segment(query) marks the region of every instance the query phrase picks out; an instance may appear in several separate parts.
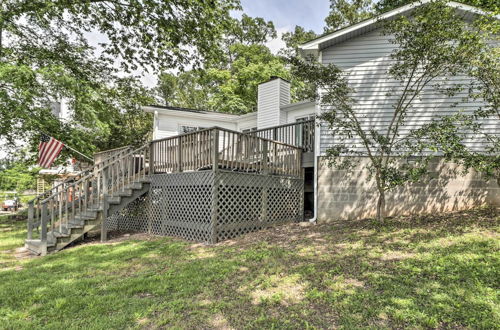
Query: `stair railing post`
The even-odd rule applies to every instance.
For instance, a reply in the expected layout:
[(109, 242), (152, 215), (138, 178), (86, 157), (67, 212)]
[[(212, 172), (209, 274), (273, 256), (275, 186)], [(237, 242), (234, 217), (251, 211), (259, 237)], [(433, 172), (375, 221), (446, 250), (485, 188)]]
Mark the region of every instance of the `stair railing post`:
[(62, 232), (63, 214), (63, 191), (62, 186), (59, 190), (58, 188), (58, 193), (57, 197), (58, 199), (59, 215), (59, 232), (63, 233)]
[(28, 229), (27, 238), (28, 240), (32, 239), (33, 227), (34, 209), (34, 201), (30, 201), (28, 207), (28, 214), (27, 231)]
[(41, 226), (40, 239), (41, 243), (40, 248), (40, 254), (44, 257), (47, 253), (47, 227), (48, 217), (47, 202), (43, 202), (42, 204), (41, 217)]
[(109, 181), (108, 173), (109, 175), (108, 170), (110, 168), (106, 167), (102, 169), (102, 192), (103, 196), (107, 194), (108, 192), (108, 179)]
[(177, 172), (182, 172), (182, 138), (180, 135), (178, 138), (177, 159), (178, 164), (177, 168)]

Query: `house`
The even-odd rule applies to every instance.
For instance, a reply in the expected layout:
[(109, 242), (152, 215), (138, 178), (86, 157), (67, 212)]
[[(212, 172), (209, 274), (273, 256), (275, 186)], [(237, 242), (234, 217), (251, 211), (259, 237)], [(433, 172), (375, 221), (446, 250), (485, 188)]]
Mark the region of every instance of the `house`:
[[(382, 34), (380, 22), (401, 15), (409, 15), (414, 8), (429, 1), (422, 1), (395, 9), (379, 16), (326, 35), (302, 45), (301, 50), (304, 55), (314, 55), (324, 64), (332, 63), (348, 72), (350, 85), (354, 88), (358, 111), (368, 114), (365, 124), (383, 128), (390, 115), (392, 105), (386, 95), (394, 84), (400, 84), (388, 76), (387, 69), (391, 61), (390, 54), (396, 45), (390, 42), (391, 36)], [(320, 109), (312, 102), (290, 103), (289, 82), (276, 78), (259, 85), (257, 111), (243, 116), (205, 112), (196, 112), (168, 107), (146, 107), (144, 110), (155, 113), (154, 138), (161, 138), (201, 127), (220, 126), (243, 132), (262, 129), (285, 124), (289, 124), (313, 118)], [(465, 177), (455, 176), (444, 179), (443, 175), (451, 171), (455, 164), (442, 162), (435, 165), (434, 174), (441, 173), (440, 177), (433, 180), (432, 187), (415, 185), (409, 186), (405, 190), (390, 194), (388, 205), (389, 214), (441, 211), (468, 207), (482, 203), (499, 203), (500, 192), (494, 182), (481, 184), (480, 176), (472, 173)], [(366, 185), (364, 178), (368, 174), (363, 171), (355, 171), (349, 179), (344, 172), (330, 169), (324, 159), (326, 149), (335, 143), (332, 136), (324, 126), (318, 126), (315, 136), (318, 143), (314, 151), (314, 159), (317, 159), (317, 166), (308, 167), (306, 171), (316, 168), (318, 217), (322, 220), (341, 218), (352, 218), (369, 217), (374, 215), (376, 202), (376, 192), (373, 185)], [(461, 101), (462, 94), (450, 98), (430, 91), (415, 105), (422, 108), (422, 114), (410, 121), (413, 129), (431, 121), (432, 116), (448, 114), (459, 109), (473, 110), (477, 104), (468, 104)], [(457, 9), (466, 19), (471, 19), (482, 12), (476, 8), (451, 1), (448, 5)], [(477, 143), (471, 142), (471, 146), (479, 151), (484, 147), (478, 140)], [(490, 133), (500, 130), (498, 125), (489, 125)], [(437, 109), (430, 110), (430, 104)]]
[[(213, 243), (282, 222), (303, 220), (318, 221), (372, 217), (376, 211), (376, 194), (374, 183), (366, 180), (367, 172), (361, 168), (351, 172), (330, 168), (325, 158), (326, 149), (336, 142), (327, 128), (314, 117), (324, 108), (313, 102), (290, 103), (290, 83), (277, 77), (259, 85), (257, 112), (240, 115), (174, 107), (149, 106), (143, 109), (154, 114), (153, 141), (133, 151), (125, 148), (107, 152), (91, 171), (83, 173), (77, 181), (67, 183), (32, 202), (29, 207), (27, 248), (41, 254), (59, 250), (89, 231), (99, 227), (104, 240), (108, 230), (122, 229), (177, 236), (193, 240)], [(315, 56), (323, 63), (334, 63), (349, 73), (350, 82), (357, 92), (357, 110), (366, 113), (363, 124), (382, 130), (391, 108), (385, 92), (397, 84), (386, 73), (391, 51), (396, 47), (381, 31), (380, 22), (401, 15), (410, 15), (414, 8), (429, 1), (424, 0), (420, 3), (403, 6), (379, 16), (315, 39), (301, 46), (301, 52)], [(485, 180), (474, 171), (464, 176), (454, 175), (455, 164), (438, 159), (433, 165), (433, 175), (424, 183), (407, 185), (386, 195), (387, 210), (390, 215), (462, 209), (486, 203), (500, 206), (500, 187), (494, 182)], [(432, 90), (417, 104), (422, 110), (410, 121), (413, 128), (428, 122), (436, 115), (456, 111), (452, 105), (457, 103), (466, 111), (473, 111), (475, 104), (462, 103), (460, 99), (437, 98)], [(467, 19), (481, 13), (476, 8), (453, 2), (448, 3)], [(500, 131), (500, 124), (486, 126), (494, 133)], [(485, 147), (471, 139), (471, 145), (479, 150)], [(39, 226), (41, 230), (38, 239), (33, 229)]]

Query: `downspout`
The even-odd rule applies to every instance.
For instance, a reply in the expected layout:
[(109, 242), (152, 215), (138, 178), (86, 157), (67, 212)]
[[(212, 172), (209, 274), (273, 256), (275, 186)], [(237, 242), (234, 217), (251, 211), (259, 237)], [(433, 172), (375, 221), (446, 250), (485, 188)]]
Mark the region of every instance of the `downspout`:
[[(320, 114), (321, 110), (320, 101), (316, 101), (315, 108), (315, 120), (314, 125), (315, 123), (314, 138), (314, 176), (313, 180), (314, 202), (314, 213), (313, 217), (308, 221), (311, 223), (316, 223), (318, 216), (318, 175), (319, 171), (318, 170), (320, 150), (320, 126), (317, 125), (317, 118)], [(319, 51), (318, 58), (319, 63), (322, 63), (322, 53), (323, 52)]]
[[(316, 223), (318, 215), (318, 169), (320, 149), (320, 127), (317, 126), (317, 122), (315, 118), (314, 143), (314, 176), (313, 180), (314, 202), (314, 208), (313, 212), (314, 212), (313, 218), (309, 219), (309, 223)], [(315, 113), (317, 117), (320, 112), (320, 107), (319, 102), (316, 102), (315, 109)]]

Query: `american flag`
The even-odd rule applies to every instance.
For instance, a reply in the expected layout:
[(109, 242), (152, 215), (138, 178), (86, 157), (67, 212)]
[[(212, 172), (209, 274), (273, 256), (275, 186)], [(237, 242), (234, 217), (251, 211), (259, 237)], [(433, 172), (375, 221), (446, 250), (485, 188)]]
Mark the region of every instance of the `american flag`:
[(40, 166), (45, 168), (49, 168), (58, 156), (64, 146), (63, 143), (45, 134), (41, 134), (41, 139), (39, 145), (39, 152), (38, 156), (39, 160), (38, 162)]

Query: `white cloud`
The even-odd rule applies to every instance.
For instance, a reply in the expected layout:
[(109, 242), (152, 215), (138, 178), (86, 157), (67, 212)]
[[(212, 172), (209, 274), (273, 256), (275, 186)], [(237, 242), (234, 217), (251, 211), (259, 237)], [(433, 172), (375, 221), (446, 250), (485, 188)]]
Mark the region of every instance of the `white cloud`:
[(266, 43), (266, 46), (270, 49), (273, 54), (277, 54), (280, 49), (285, 47), (285, 42), (281, 39), (283, 34), (287, 32), (291, 31), (291, 26), (282, 26), (284, 27), (280, 27), (276, 28), (277, 34), (277, 38), (270, 40)]

